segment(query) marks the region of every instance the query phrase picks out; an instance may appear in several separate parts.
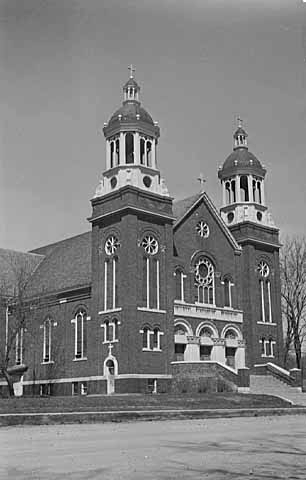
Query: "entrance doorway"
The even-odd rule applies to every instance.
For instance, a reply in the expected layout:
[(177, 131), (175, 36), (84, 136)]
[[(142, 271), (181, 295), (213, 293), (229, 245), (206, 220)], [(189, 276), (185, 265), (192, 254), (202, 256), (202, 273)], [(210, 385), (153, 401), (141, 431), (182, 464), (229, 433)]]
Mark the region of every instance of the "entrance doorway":
[(235, 357), (236, 351), (237, 349), (233, 347), (226, 347), (225, 350), (226, 361), (226, 365), (227, 365), (232, 368), (235, 369)]
[(106, 367), (107, 387), (107, 394), (113, 394), (115, 391), (115, 366), (113, 360), (109, 359), (110, 360), (107, 360), (105, 367)]

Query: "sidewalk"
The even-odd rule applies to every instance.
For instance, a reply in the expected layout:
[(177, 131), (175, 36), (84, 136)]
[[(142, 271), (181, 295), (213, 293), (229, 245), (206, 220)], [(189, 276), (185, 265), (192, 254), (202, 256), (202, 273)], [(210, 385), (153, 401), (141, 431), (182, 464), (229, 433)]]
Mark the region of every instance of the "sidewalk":
[(145, 421), (195, 419), (216, 418), (249, 417), (269, 416), (292, 415), (306, 415), (306, 407), (295, 407), (285, 408), (252, 408), (230, 409), (207, 409), (155, 410), (124, 410), (96, 412), (76, 412), (30, 413), (0, 414), (0, 427), (22, 425), (41, 425), (83, 423), (127, 422)]

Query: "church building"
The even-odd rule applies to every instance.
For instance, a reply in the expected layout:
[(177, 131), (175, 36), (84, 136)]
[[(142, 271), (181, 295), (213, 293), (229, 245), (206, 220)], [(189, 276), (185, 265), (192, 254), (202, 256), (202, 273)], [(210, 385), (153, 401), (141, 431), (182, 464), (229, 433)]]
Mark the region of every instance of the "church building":
[[(249, 373), (267, 362), (282, 365), (283, 337), (280, 303), (279, 232), (272, 220), (265, 198), (265, 167), (248, 149), (247, 134), (240, 121), (233, 137), (233, 150), (216, 173), (220, 182), (221, 207), (219, 211), (204, 190), (204, 181), (200, 176), (201, 192), (176, 202), (171, 196), (159, 170), (158, 151), (160, 128), (140, 103), (140, 89), (131, 67), (130, 77), (123, 87), (123, 103), (104, 125), (105, 147), (105, 167), (91, 204), (90, 231), (26, 253), (33, 263), (33, 270), (27, 290), (27, 299), (34, 304), (29, 322), (17, 335), (13, 364), (28, 367), (19, 383), (23, 394), (61, 395), (148, 392), (181, 392), (225, 389), (247, 391)], [(2, 380), (0, 388), (6, 388)]]

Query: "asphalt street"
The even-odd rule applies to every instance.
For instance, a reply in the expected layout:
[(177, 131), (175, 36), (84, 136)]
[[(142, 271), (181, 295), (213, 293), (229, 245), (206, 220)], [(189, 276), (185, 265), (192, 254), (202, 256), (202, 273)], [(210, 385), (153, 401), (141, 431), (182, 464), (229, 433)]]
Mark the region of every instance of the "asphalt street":
[(254, 480), (291, 479), (306, 479), (306, 415), (293, 416), (217, 419), (123, 423), (12, 427), (0, 428), (0, 479), (29, 480), (58, 480), (62, 479), (85, 480), (157, 479), (194, 480), (200, 479), (229, 480), (250, 479)]

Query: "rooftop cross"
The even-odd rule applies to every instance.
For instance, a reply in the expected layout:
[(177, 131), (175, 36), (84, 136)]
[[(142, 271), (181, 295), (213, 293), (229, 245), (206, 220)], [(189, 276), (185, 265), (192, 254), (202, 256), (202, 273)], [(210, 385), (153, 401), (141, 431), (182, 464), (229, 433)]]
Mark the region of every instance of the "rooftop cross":
[(240, 117), (239, 115), (237, 118), (238, 126), (238, 128), (242, 128), (243, 122), (243, 121)]
[(130, 78), (133, 78), (134, 77), (133, 74), (136, 70), (135, 69), (132, 64), (128, 67), (128, 68), (130, 72)]
[(203, 192), (204, 192), (204, 187), (206, 180), (204, 177), (203, 173), (200, 173), (199, 177), (197, 179), (200, 183), (200, 191)]

